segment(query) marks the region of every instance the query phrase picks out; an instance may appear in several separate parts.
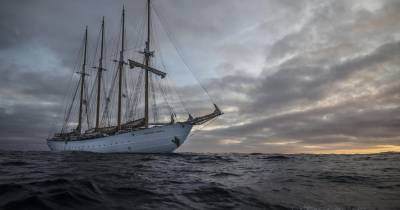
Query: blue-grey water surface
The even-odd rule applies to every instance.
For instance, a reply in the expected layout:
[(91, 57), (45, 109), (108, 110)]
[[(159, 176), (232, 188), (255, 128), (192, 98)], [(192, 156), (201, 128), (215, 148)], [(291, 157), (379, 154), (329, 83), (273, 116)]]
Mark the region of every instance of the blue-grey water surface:
[(0, 209), (162, 209), (368, 209), (400, 209), (400, 153), (388, 153), (372, 155), (277, 155), (255, 154), (101, 154), (76, 152), (64, 153), (42, 152), (17, 152), (1, 151), (0, 156)]

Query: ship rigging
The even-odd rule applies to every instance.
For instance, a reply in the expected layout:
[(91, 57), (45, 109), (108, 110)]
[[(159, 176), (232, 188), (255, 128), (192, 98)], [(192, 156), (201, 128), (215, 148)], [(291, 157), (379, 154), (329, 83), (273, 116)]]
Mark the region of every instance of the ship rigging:
[[(58, 151), (73, 150), (99, 152), (172, 152), (186, 140), (193, 126), (203, 124), (223, 114), (218, 106), (214, 103), (214, 111), (202, 116), (194, 117), (188, 112), (188, 119), (181, 121), (177, 121), (174, 106), (177, 100), (168, 101), (170, 88), (166, 85), (161, 85), (162, 81), (168, 78), (165, 65), (161, 64), (162, 70), (152, 62), (156, 52), (152, 47), (152, 19), (152, 9), (150, 0), (147, 0), (146, 9), (146, 27), (144, 48), (137, 52), (138, 56), (126, 59), (126, 41), (125, 6), (122, 10), (120, 35), (118, 40), (119, 50), (119, 56), (113, 60), (116, 70), (113, 76), (107, 78), (104, 72), (108, 71), (105, 64), (107, 60), (105, 42), (105, 18), (102, 17), (99, 42), (100, 50), (94, 54), (99, 54), (99, 60), (92, 68), (88, 68), (88, 26), (85, 30), (82, 54), (82, 64), (79, 73), (79, 81), (72, 95), (72, 101), (67, 107), (61, 132), (55, 134), (47, 140), (50, 149)], [(160, 106), (166, 108), (169, 113), (169, 121), (165, 122), (165, 115), (160, 117), (159, 110)], [(160, 96), (164, 99), (163, 103), (157, 105), (156, 96)], [(95, 71), (95, 78), (88, 82), (89, 78)], [(107, 80), (109, 88), (106, 92), (106, 84)], [(77, 122), (73, 120), (73, 116), (77, 116)], [(153, 122), (150, 121), (150, 113), (152, 114)], [(93, 116), (95, 124), (90, 123)], [(78, 107), (77, 114), (73, 111)], [(178, 100), (182, 104), (178, 94)], [(138, 59), (142, 59), (141, 63)], [(144, 93), (144, 101), (142, 98)]]

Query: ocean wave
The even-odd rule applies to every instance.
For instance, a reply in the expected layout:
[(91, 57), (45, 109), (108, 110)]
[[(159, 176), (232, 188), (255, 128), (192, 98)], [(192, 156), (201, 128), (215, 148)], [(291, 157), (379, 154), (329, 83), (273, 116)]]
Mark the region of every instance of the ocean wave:
[(398, 196), (400, 192), (400, 167), (398, 163), (398, 154), (342, 156), (338, 155), (280, 155), (246, 154), (124, 154), (66, 153), (32, 152), (0, 152), (0, 209), (156, 209), (386, 209), (400, 209), (400, 203)]

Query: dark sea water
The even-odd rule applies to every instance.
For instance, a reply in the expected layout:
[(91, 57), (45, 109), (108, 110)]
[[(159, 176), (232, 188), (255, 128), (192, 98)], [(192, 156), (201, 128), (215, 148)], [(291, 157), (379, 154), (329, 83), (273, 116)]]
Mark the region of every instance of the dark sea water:
[(74, 152), (70, 153), (30, 152), (4, 152), (0, 153), (0, 209), (176, 209), (356, 209), (400, 209), (400, 153), (389, 153), (373, 155), (275, 155), (253, 154), (148, 154), (144, 155), (134, 154), (99, 154)]

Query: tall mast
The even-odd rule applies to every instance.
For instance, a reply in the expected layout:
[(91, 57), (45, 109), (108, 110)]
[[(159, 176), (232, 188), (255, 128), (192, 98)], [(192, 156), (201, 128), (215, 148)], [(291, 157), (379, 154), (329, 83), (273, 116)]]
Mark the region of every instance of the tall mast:
[(82, 114), (83, 110), (84, 92), (84, 88), (86, 72), (85, 71), (86, 67), (87, 49), (87, 43), (88, 31), (88, 27), (86, 26), (85, 34), (84, 49), (84, 57), (82, 67), (82, 69), (80, 73), (81, 75), (81, 80), (80, 97), (79, 116), (78, 121), (78, 125), (76, 130), (79, 134), (81, 132), (82, 124)]
[[(150, 52), (150, 40), (151, 18), (151, 9), (150, 0), (147, 0), (147, 36), (146, 47), (144, 51), (145, 57), (145, 66), (148, 67), (149, 67), (150, 63), (150, 58), (153, 54), (154, 53)], [(145, 121), (145, 127), (148, 127), (149, 123), (149, 98), (149, 72), (146, 68), (145, 73), (145, 117), (144, 115)]]
[(96, 125), (95, 129), (98, 130), (99, 126), (100, 110), (100, 105), (101, 91), (102, 71), (104, 70), (102, 64), (103, 59), (104, 37), (104, 15), (102, 19), (101, 32), (101, 49), (100, 53), (99, 64), (97, 74), (97, 97), (96, 116)]
[(123, 6), (122, 17), (122, 34), (121, 47), (119, 65), (119, 82), (118, 91), (119, 89), (118, 96), (118, 110), (117, 129), (120, 130), (121, 128), (121, 114), (122, 96), (122, 78), (123, 74), (124, 56), (124, 48), (125, 30), (125, 9)]

